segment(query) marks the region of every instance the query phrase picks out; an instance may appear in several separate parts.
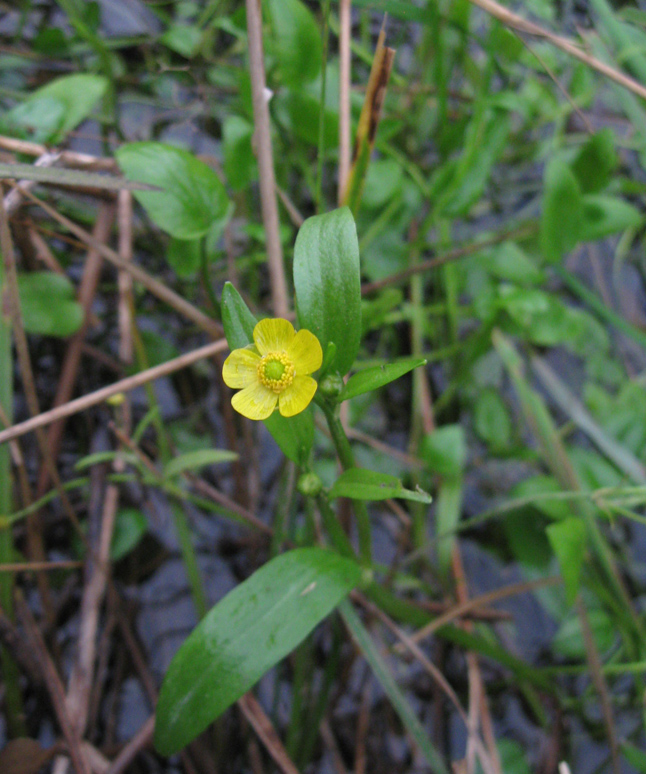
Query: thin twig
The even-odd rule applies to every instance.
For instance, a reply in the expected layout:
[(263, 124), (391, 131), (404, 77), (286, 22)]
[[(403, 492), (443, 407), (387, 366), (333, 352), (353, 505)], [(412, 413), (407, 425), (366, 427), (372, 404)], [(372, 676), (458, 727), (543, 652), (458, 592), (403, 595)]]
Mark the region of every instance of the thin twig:
[(92, 237), (90, 233), (59, 213), (52, 207), (28, 191), (23, 191), (24, 196), (45, 211), (55, 220), (66, 228), (79, 239), (96, 250), (107, 260), (118, 268), (127, 270), (136, 281), (141, 284), (154, 295), (193, 322), (203, 330), (214, 336), (222, 336), (222, 328), (220, 324), (206, 315), (179, 295), (135, 264), (124, 261), (120, 255)]
[(259, 0), (246, 0), (249, 57), (259, 178), (261, 205), (266, 242), (268, 266), (270, 276), (273, 308), (275, 315), (285, 318), (289, 309), (288, 299), (279, 229), (279, 221), (275, 187), (275, 179), (270, 129), (270, 120), (265, 88), (265, 77), (263, 53), (261, 8)]
[(350, 107), (351, 73), (351, 0), (340, 0), (339, 12), (339, 148), (338, 187), (338, 201), (341, 206), (351, 166), (351, 118)]
[(60, 726), (68, 746), (68, 753), (77, 774), (91, 774), (91, 770), (80, 748), (80, 740), (76, 734), (67, 710), (63, 685), (47, 649), (37, 624), (21, 593), (17, 591), (17, 607), (19, 616), (25, 628), (30, 644), (30, 648), (35, 655), (41, 668), (44, 680)]
[(238, 700), (238, 706), (264, 745), (267, 751), (281, 771), (285, 774), (299, 774), (298, 770), (290, 758), (272, 723), (257, 700), (252, 693), (247, 693)]
[[(84, 270), (78, 292), (78, 302), (83, 307), (84, 319), (80, 329), (69, 340), (63, 363), (56, 393), (53, 403), (54, 407), (67, 403), (72, 396), (77, 379), (83, 346), (90, 318), (91, 310), (100, 276), (103, 259), (96, 249), (90, 248), (84, 263)], [(102, 203), (99, 209), (93, 233), (93, 237), (100, 242), (107, 240), (114, 220), (114, 206)], [(64, 420), (52, 424), (48, 430), (47, 443), (53, 457), (57, 457), (65, 424)], [(46, 466), (42, 466), (39, 475), (36, 498), (43, 497), (50, 479), (49, 471)]]
[(153, 380), (169, 375), (228, 348), (228, 344), (225, 339), (221, 339), (154, 367), (95, 391), (56, 408), (42, 413), (25, 421), (0, 432), (0, 444), (23, 435), (65, 417), (78, 413), (101, 403), (114, 395), (121, 393), (126, 393)]

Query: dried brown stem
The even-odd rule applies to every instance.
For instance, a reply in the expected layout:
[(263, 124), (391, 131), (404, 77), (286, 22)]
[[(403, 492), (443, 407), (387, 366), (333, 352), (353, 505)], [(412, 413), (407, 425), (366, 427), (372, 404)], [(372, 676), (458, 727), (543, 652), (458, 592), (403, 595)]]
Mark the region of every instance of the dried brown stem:
[(119, 393), (126, 393), (153, 380), (169, 375), (226, 349), (228, 345), (225, 339), (221, 339), (154, 367), (83, 396), (54, 409), (42, 413), (25, 421), (0, 432), (0, 444), (18, 437), (65, 417), (78, 413), (103, 402), (110, 397)]
[(350, 117), (351, 65), (351, 0), (340, 0), (339, 11), (339, 70), (339, 157), (338, 180), (338, 199), (339, 205), (343, 204), (343, 196), (350, 171), (351, 161), (351, 126)]
[(206, 315), (179, 295), (135, 264), (125, 261), (120, 255), (92, 237), (90, 233), (59, 213), (47, 203), (36, 197), (29, 191), (22, 191), (25, 197), (40, 207), (54, 219), (86, 244), (96, 250), (107, 260), (118, 268), (127, 270), (136, 281), (143, 285), (147, 290), (208, 333), (214, 336), (222, 336), (222, 326)]
[(289, 310), (287, 288), (284, 269), (282, 247), (279, 234), (279, 221), (276, 197), (276, 189), (270, 128), (270, 120), (266, 94), (262, 32), (261, 6), (259, 0), (246, 0), (249, 57), (255, 130), (255, 138), (258, 164), (261, 205), (266, 241), (268, 265), (271, 283), (273, 310), (277, 316), (285, 318)]
[(280, 770), (286, 774), (299, 774), (298, 769), (291, 760), (273, 725), (257, 700), (252, 693), (247, 693), (238, 700), (238, 706), (253, 729)]
[[(103, 259), (98, 251), (91, 248), (86, 257), (83, 276), (78, 291), (78, 301), (83, 308), (84, 318), (82, 326), (70, 340), (65, 355), (55, 397), (53, 403), (54, 408), (68, 402), (72, 395), (77, 378), (83, 345), (89, 323), (91, 308), (99, 281)], [(109, 235), (114, 218), (114, 206), (102, 203), (99, 209), (93, 233), (93, 237), (99, 242), (105, 242)], [(51, 424), (47, 434), (47, 443), (53, 457), (57, 457), (63, 432), (65, 427), (65, 420)], [(37, 498), (43, 497), (50, 479), (48, 468), (44, 465), (40, 471), (37, 492)]]
[(17, 611), (20, 619), (26, 631), (31, 650), (37, 658), (51, 700), (60, 726), (68, 746), (68, 753), (77, 774), (93, 774), (82, 752), (79, 738), (76, 734), (67, 710), (63, 685), (52, 660), (48, 652), (38, 626), (21, 594), (17, 592)]

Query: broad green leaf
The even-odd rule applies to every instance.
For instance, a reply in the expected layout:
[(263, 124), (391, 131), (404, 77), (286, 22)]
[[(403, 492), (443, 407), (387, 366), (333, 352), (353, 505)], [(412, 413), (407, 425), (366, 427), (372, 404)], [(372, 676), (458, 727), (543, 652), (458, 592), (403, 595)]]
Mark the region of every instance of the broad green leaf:
[(638, 228), (643, 222), (644, 216), (637, 208), (620, 198), (608, 196), (591, 194), (583, 197), (583, 211), (580, 236), (581, 241), (594, 241), (622, 231), (628, 228)]
[(614, 133), (611, 129), (607, 128), (592, 135), (581, 148), (572, 165), (572, 169), (578, 181), (581, 191), (585, 194), (598, 192), (606, 186), (610, 179), (611, 175), (617, 164), (617, 156), (615, 148), (615, 138)]
[[(287, 458), (300, 465), (307, 461), (314, 441), (314, 423), (312, 411), (308, 409), (292, 417), (284, 417), (276, 412), (263, 422)], [(253, 331), (257, 321), (236, 289), (230, 282), (224, 284), (221, 301), (222, 319), (226, 338), (232, 350), (245, 347), (253, 342)]]
[(163, 473), (164, 478), (171, 478), (177, 476), (186, 471), (191, 471), (206, 466), (234, 461), (238, 459), (238, 455), (234, 452), (226, 450), (214, 449), (201, 449), (182, 454), (173, 458), (165, 465)]
[(358, 351), (361, 332), (361, 301), (359, 247), (354, 219), (349, 209), (345, 207), (326, 214), (312, 217), (306, 220), (299, 232), (295, 246), (293, 269), (299, 319), (302, 326), (316, 335), (325, 353), (329, 341), (336, 345), (336, 356), (334, 367), (344, 376), (352, 367)]
[(322, 39), (318, 26), (311, 12), (301, 0), (268, 0), (275, 39), (275, 52), (282, 80), (287, 86), (298, 87), (316, 78), (321, 69), (322, 51)]
[(582, 569), (585, 556), (586, 536), (586, 528), (582, 518), (570, 517), (565, 520), (553, 523), (546, 528), (547, 535), (551, 545), (558, 559), (566, 590), (566, 598), (568, 605), (573, 604), (579, 591)]
[(34, 272), (18, 276), (18, 281), (21, 310), (25, 329), (28, 333), (52, 336), (67, 337), (78, 331), (83, 323), (84, 313), (82, 308), (75, 299), (74, 286), (66, 277), (52, 272)]
[(159, 39), (159, 41), (175, 52), (188, 59), (193, 58), (198, 51), (202, 40), (203, 33), (201, 29), (195, 25), (179, 24), (170, 27)]
[(139, 510), (135, 508), (126, 508), (118, 511), (116, 517), (110, 552), (111, 559), (116, 562), (123, 558), (135, 548), (148, 530), (148, 523), (144, 514)]
[(339, 603), (361, 581), (362, 571), (355, 562), (319, 548), (303, 548), (286, 553), (271, 560), (222, 599), (206, 616), (181, 647), (169, 667), (162, 686), (156, 712), (155, 745), (160, 754), (170, 755), (183, 748), (256, 683), (260, 678), (298, 645)]
[(348, 381), (338, 398), (340, 402), (377, 389), (386, 384), (395, 380), (414, 369), (427, 363), (425, 358), (410, 358), (401, 362), (386, 364), (363, 370), (353, 375)]
[(551, 346), (575, 339), (581, 320), (576, 316), (575, 311), (566, 306), (556, 295), (534, 288), (533, 289), (505, 287), (500, 289), (498, 307), (506, 312), (522, 329), (522, 333), (532, 342), (544, 346)]
[(14, 108), (5, 115), (4, 120), (8, 125), (28, 127), (36, 130), (32, 138), (38, 142), (60, 143), (68, 132), (76, 127), (89, 116), (97, 103), (104, 96), (109, 83), (103, 76), (91, 74), (75, 74), (57, 78), (34, 92), (22, 103)]
[(307, 461), (314, 442), (314, 420), (311, 406), (304, 411), (292, 417), (285, 417), (276, 411), (267, 419), (263, 422), (280, 448), (287, 458), (299, 465), (305, 465)]
[(421, 445), (420, 454), (427, 464), (430, 471), (448, 477), (457, 477), (462, 475), (466, 458), (466, 442), (463, 428), (459, 425), (443, 425), (424, 437)]
[(543, 207), (541, 221), (541, 246), (544, 259), (550, 263), (558, 263), (575, 245), (580, 238), (583, 209), (579, 185), (572, 171), (563, 161), (555, 158), (547, 164), (544, 179)]
[(352, 468), (343, 472), (335, 482), (327, 494), (329, 498), (345, 497), (358, 500), (376, 501), (395, 498), (410, 500), (429, 504), (433, 499), (429, 494), (419, 488), (415, 491), (404, 488), (400, 480), (394, 476), (360, 468)]
[(224, 186), (210, 167), (185, 150), (158, 142), (140, 142), (124, 145), (116, 151), (117, 161), (126, 176), (130, 179), (158, 186), (162, 191), (136, 192), (135, 196), (145, 209), (155, 224), (164, 231), (179, 239), (196, 239), (205, 235), (215, 221), (225, 217), (230, 204)]

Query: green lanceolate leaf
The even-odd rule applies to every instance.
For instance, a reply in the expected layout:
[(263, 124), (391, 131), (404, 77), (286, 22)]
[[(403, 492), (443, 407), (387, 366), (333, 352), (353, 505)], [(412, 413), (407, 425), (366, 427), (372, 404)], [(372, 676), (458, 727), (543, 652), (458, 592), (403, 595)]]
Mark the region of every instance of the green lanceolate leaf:
[(328, 498), (346, 497), (353, 499), (375, 501), (394, 498), (410, 500), (425, 503), (431, 503), (432, 497), (421, 489), (413, 490), (405, 489), (400, 480), (394, 476), (360, 468), (352, 468), (343, 472), (328, 492)]
[(586, 528), (582, 519), (575, 517), (570, 517), (549, 525), (546, 529), (547, 535), (551, 545), (558, 559), (565, 586), (567, 603), (571, 605), (575, 600), (579, 589), (583, 564), (585, 557), (586, 535)]
[(183, 748), (247, 691), (271, 668), (298, 645), (339, 603), (361, 580), (362, 571), (355, 562), (319, 548), (306, 548), (295, 550), (274, 558), (222, 599), (206, 616), (182, 646), (171, 663), (162, 686), (156, 712), (155, 745), (160, 753), (169, 755)]
[(246, 347), (253, 342), (253, 331), (257, 320), (235, 287), (230, 282), (226, 282), (223, 288), (221, 300), (221, 313), (225, 336), (229, 345), (232, 350)]
[(409, 359), (395, 363), (381, 365), (361, 371), (350, 378), (338, 398), (340, 402), (377, 389), (397, 379), (415, 368), (426, 364), (426, 358), (410, 358)]
[(300, 230), (295, 244), (294, 265), (294, 280), (299, 318), (302, 327), (308, 329), (317, 336), (325, 353), (329, 341), (336, 345), (335, 367), (343, 376), (351, 369), (358, 351), (361, 331), (361, 302), (359, 248), (355, 224), (350, 210), (345, 207), (326, 214), (312, 217), (306, 220)]
[(181, 454), (175, 457), (168, 462), (164, 469), (164, 478), (171, 478), (177, 476), (186, 471), (192, 471), (208, 465), (219, 464), (233, 461), (239, 458), (237, 454), (228, 450), (214, 449), (202, 449)]
[[(276, 412), (263, 422), (287, 458), (296, 463), (302, 465), (307, 461), (314, 441), (314, 422), (311, 408), (291, 417), (284, 417)], [(231, 349), (244, 348), (253, 342), (253, 331), (257, 321), (236, 289), (231, 283), (227, 282), (223, 287), (221, 302), (222, 319), (226, 338)]]
[(544, 188), (543, 209), (541, 221), (541, 246), (544, 259), (551, 263), (558, 263), (575, 245), (580, 238), (583, 208), (581, 193), (576, 177), (567, 164), (558, 159), (553, 159), (547, 166), (544, 179)]
[(135, 196), (158, 227), (177, 238), (186, 240), (200, 238), (208, 232), (212, 224), (226, 215), (229, 205), (229, 200), (224, 186), (212, 169), (185, 150), (158, 142), (140, 142), (124, 145), (116, 151), (117, 160), (124, 173), (129, 179), (157, 186), (161, 191), (136, 192)]

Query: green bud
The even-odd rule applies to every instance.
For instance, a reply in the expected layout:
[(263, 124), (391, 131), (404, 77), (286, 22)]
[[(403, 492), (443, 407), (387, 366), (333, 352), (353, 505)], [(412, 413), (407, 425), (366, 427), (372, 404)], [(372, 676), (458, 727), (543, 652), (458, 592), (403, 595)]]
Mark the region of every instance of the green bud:
[(303, 473), (298, 479), (297, 486), (298, 491), (305, 496), (316, 497), (322, 490), (323, 484), (319, 476), (311, 471), (307, 473)]
[(336, 373), (329, 373), (320, 380), (318, 390), (325, 398), (336, 398), (341, 392), (344, 386), (344, 382), (341, 376)]

